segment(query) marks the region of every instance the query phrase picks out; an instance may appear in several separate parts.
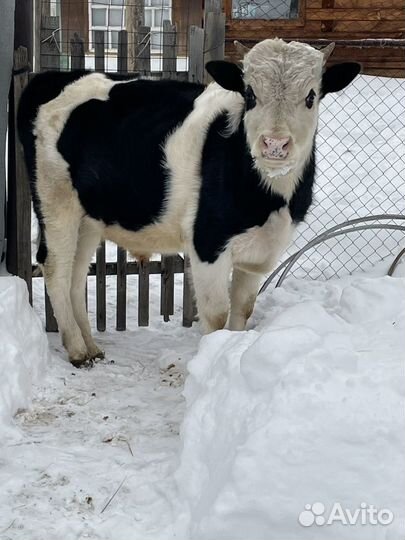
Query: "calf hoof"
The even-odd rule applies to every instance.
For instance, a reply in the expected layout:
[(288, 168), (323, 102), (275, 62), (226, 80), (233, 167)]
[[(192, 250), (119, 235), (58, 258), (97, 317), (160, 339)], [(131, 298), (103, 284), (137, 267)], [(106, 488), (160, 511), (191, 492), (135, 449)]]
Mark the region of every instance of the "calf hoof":
[(88, 354), (84, 355), (80, 355), (79, 357), (69, 357), (69, 360), (72, 365), (77, 368), (89, 367), (93, 364), (93, 360), (90, 358)]
[(105, 357), (105, 352), (96, 346), (89, 348), (88, 355), (89, 359), (93, 360), (98, 359), (103, 360)]

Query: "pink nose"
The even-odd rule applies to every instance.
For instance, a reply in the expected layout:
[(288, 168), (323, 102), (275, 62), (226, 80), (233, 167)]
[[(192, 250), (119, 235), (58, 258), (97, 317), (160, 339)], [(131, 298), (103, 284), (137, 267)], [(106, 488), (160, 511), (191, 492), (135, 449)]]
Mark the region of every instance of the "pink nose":
[(268, 136), (263, 136), (262, 139), (263, 146), (262, 151), (263, 156), (269, 159), (284, 159), (288, 156), (291, 144), (291, 137), (277, 138), (279, 139)]

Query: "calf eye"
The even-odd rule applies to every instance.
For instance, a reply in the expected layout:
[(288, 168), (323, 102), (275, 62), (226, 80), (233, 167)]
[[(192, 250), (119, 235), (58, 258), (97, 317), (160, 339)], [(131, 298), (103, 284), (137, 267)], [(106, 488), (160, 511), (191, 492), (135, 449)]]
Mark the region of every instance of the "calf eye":
[(254, 108), (256, 104), (256, 97), (252, 88), (249, 84), (246, 88), (245, 92), (245, 96), (246, 110), (249, 110)]
[(315, 91), (312, 88), (309, 93), (305, 99), (306, 108), (311, 109), (314, 103), (316, 95)]

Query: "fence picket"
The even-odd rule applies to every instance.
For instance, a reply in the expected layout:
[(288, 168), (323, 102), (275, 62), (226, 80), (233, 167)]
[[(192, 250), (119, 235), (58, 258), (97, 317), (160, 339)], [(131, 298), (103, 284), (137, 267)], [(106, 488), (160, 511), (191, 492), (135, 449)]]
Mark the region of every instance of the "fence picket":
[(128, 72), (128, 34), (126, 30), (121, 30), (118, 34), (118, 40), (117, 67), (118, 73), (125, 74)]
[(150, 44), (151, 36), (150, 27), (144, 26), (138, 26), (137, 43), (137, 65), (139, 73), (143, 75), (149, 75), (151, 70), (151, 63), (150, 58), (151, 54), (150, 49)]
[(84, 40), (80, 37), (78, 33), (75, 32), (73, 36), (70, 41), (71, 61), (71, 70), (84, 70), (85, 68)]
[(172, 25), (167, 19), (163, 23), (163, 49), (162, 70), (162, 74), (163, 78), (175, 78), (176, 74), (176, 25)]
[(55, 70), (60, 70), (60, 28), (59, 17), (53, 16), (42, 16), (41, 19), (40, 44), (40, 71)]
[(189, 65), (188, 78), (189, 82), (203, 83), (204, 77), (204, 30), (196, 26), (191, 26), (189, 33)]
[(196, 315), (196, 310), (193, 291), (192, 282), (190, 262), (189, 257), (185, 255), (184, 260), (183, 283), (183, 319), (182, 323), (184, 327), (191, 327)]
[(127, 286), (127, 274), (126, 270), (127, 260), (127, 251), (117, 246), (117, 267), (116, 296), (116, 331), (124, 331), (126, 328), (126, 308)]
[(95, 71), (100, 72), (105, 72), (105, 52), (104, 35), (104, 31), (96, 30), (94, 33), (94, 37), (95, 59)]
[(106, 331), (106, 277), (105, 242), (103, 241), (97, 249), (96, 256), (96, 322), (98, 331)]
[(138, 282), (138, 326), (149, 326), (149, 283), (150, 265), (149, 261), (141, 259), (138, 264), (139, 271)]
[(163, 317), (165, 322), (169, 321), (169, 316), (174, 314), (174, 266), (177, 255), (162, 255), (161, 258), (161, 314)]
[(47, 332), (56, 332), (58, 331), (58, 327), (56, 319), (55, 320), (53, 309), (47, 292), (45, 287), (45, 327)]

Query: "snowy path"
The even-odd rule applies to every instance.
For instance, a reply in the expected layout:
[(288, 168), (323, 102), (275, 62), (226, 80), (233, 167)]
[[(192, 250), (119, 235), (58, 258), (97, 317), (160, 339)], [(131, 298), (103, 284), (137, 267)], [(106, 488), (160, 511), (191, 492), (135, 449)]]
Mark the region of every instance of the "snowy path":
[[(146, 538), (149, 531), (154, 540), (168, 538), (164, 527), (174, 522), (169, 498), (174, 489), (173, 471), (178, 464), (180, 442), (178, 436), (180, 423), (184, 413), (184, 403), (181, 394), (184, 377), (184, 364), (196, 351), (199, 335), (198, 331), (183, 330), (176, 322), (164, 324), (161, 329), (140, 329), (134, 332), (100, 334), (96, 337), (105, 349), (110, 363), (105, 362), (88, 371), (71, 368), (57, 353), (64, 355), (57, 335), (50, 335), (51, 347), (56, 353), (44, 382), (37, 390), (32, 410), (17, 415), (16, 420), (22, 435), (0, 453), (3, 466), (0, 499), (0, 539), (44, 540), (44, 526), (50, 539), (92, 538), (114, 540)], [(103, 509), (122, 481), (122, 486), (109, 505)]]

